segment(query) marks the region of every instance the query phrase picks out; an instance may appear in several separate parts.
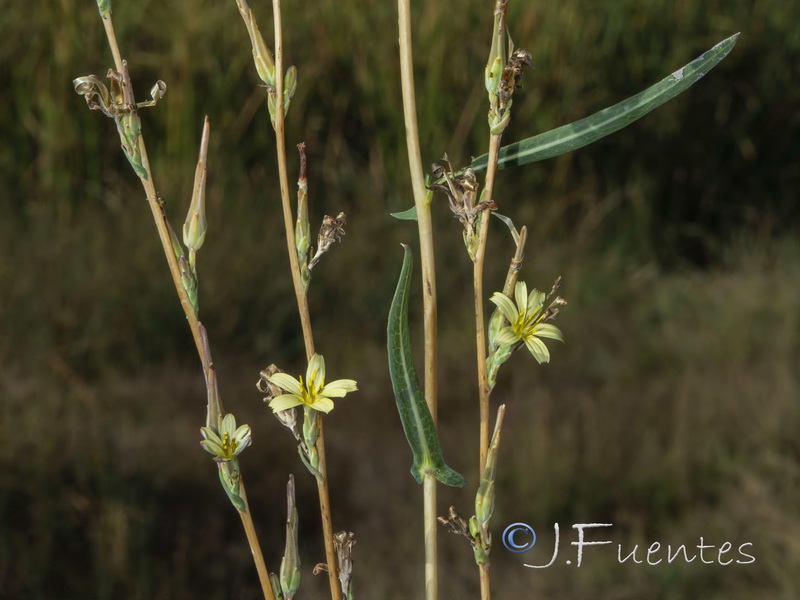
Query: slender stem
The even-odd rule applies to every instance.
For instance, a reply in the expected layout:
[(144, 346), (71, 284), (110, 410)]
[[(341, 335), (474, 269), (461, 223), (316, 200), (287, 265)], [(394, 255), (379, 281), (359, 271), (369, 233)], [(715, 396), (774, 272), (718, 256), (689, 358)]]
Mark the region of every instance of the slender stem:
[[(438, 596), (437, 525), (436, 516), (437, 492), (436, 487), (437, 483), (434, 477), (426, 474), (423, 483), (423, 497), (424, 519), (423, 523), (424, 531), (425, 563), (425, 600), (435, 600)], [(429, 519), (430, 515), (434, 515), (434, 519)]]
[[(473, 283), (475, 314), (477, 367), (479, 395), (480, 421), (480, 473), (484, 469), (489, 443), (489, 400), (490, 392), (487, 380), (486, 361), (487, 348), (485, 327), (484, 308), (483, 275), (488, 234), (488, 228), (491, 212), (488, 208), (482, 211), (478, 246), (473, 267)], [(491, 202), (502, 134), (493, 134), (490, 139), (489, 156), (484, 193), (484, 201)]]
[(306, 295), (300, 275), (300, 267), (295, 246), (294, 223), (290, 197), (285, 138), (285, 120), (283, 94), (284, 87), (281, 14), (280, 0), (273, 0), (273, 6), (275, 26), (275, 123), (276, 143), (280, 190), (286, 239), (294, 290), (300, 315), (301, 324), (308, 360), (314, 353), (314, 342), (310, 314)]
[(269, 573), (264, 560), (257, 535), (255, 529), (246, 495), (244, 481), (240, 479), (239, 495), (244, 501), (246, 508), (245, 512), (239, 512), (240, 517), (249, 543), (262, 588), (262, 592), (266, 600), (275, 600), (270, 580)]
[(522, 226), (519, 232), (515, 254), (510, 263), (505, 282), (503, 293), (512, 298), (515, 287), (518, 280), (519, 272), (524, 256), (524, 250), (527, 239), (527, 226)]
[[(491, 213), (490, 209), (485, 209), (482, 213), (478, 247), (476, 252), (473, 273), (473, 281), (475, 313), (477, 370), (478, 378), (480, 423), (480, 472), (484, 473), (489, 445), (489, 426), (490, 392), (486, 368), (487, 346), (484, 312), (483, 274), (490, 217)], [(493, 134), (490, 139), (489, 158), (484, 193), (484, 201), (491, 203), (502, 134)], [(489, 600), (491, 596), (490, 583), (489, 562), (478, 565), (482, 600)]]
[[(195, 344), (205, 372), (206, 381), (215, 386), (213, 367), (210, 361), (210, 354), (207, 350), (207, 341), (201, 333), (202, 326), (182, 282), (179, 267), (173, 248), (168, 224), (155, 187), (143, 135), (139, 135), (138, 142), (142, 165), (148, 177), (140, 177), (154, 220), (176, 291), (190, 327)], [(275, 600), (267, 570), (250, 514), (249, 508), (245, 513), (240, 513), (245, 531), (259, 576), (265, 600)], [(117, 70), (122, 73), (123, 64), (110, 15), (103, 19), (103, 21)], [(240, 494), (247, 504), (244, 483), (240, 483)], [(217, 398), (220, 412), (222, 412), (221, 401)]]
[[(172, 247), (171, 236), (164, 212), (154, 185), (151, 168), (143, 135), (139, 135), (137, 142), (140, 150), (142, 166), (148, 174), (146, 178), (140, 177), (154, 220), (174, 285), (191, 330), (198, 353), (203, 361), (203, 346), (200, 331), (200, 324), (190, 299), (182, 283), (179, 266)], [(124, 67), (110, 15), (102, 19), (114, 60), (116, 69), (121, 73)]]
[[(275, 48), (275, 128), (280, 188), (286, 238), (294, 289), (302, 328), (307, 360), (311, 359), (315, 352), (314, 342), (310, 314), (306, 292), (302, 282), (299, 262), (296, 251), (293, 216), (290, 202), (285, 137), (284, 84), (282, 37), (282, 17), (280, 0), (273, 0)], [(333, 531), (328, 486), (323, 418), (318, 413), (319, 431), (316, 446), (319, 460), (317, 484), (330, 591), (332, 600), (342, 600), (338, 576), (338, 566), (333, 537)]]
[[(179, 266), (173, 250), (171, 238), (167, 222), (154, 185), (150, 164), (143, 135), (139, 135), (138, 140), (142, 165), (147, 173), (147, 178), (140, 178), (149, 204), (177, 294), (189, 324), (198, 353), (202, 358), (203, 354), (200, 330), (200, 324), (190, 299), (182, 283)], [(117, 71), (121, 73), (123, 69), (123, 64), (110, 15), (102, 19)]]
[(101, 17), (115, 64), (116, 71), (120, 73), (122, 72), (122, 60), (113, 25), (110, 11), (107, 17)]
[(480, 581), (481, 600), (490, 600), (491, 598), (490, 580), (489, 571), (489, 563), (483, 563), (479, 565)]
[[(401, 76), (407, 147), (411, 180), (417, 214), (423, 283), (424, 333), (425, 363), (424, 370), (425, 397), (435, 424), (437, 419), (437, 339), (436, 335), (437, 319), (436, 285), (434, 251), (429, 197), (425, 190), (418, 132), (414, 86), (412, 40), (410, 22), (410, 0), (398, 0), (398, 15)], [(425, 599), (434, 600), (438, 597), (436, 483), (432, 477), (426, 476), (423, 484), (425, 567)]]

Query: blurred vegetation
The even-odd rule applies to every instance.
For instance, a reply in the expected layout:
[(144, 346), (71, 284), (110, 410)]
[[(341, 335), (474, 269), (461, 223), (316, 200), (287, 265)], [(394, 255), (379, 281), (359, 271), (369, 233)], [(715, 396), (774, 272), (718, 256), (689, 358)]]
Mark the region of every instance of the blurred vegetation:
[[(612, 538), (621, 544), (754, 542), (755, 565), (617, 565), (615, 550), (588, 549), (584, 566), (529, 571), (498, 544), (493, 555), (493, 582), (498, 598), (796, 599), (800, 594), (799, 427), (800, 267), (797, 190), (800, 183), (800, 4), (778, 1), (606, 0), (583, 4), (511, 2), (510, 27), (516, 43), (532, 51), (537, 68), (525, 75), (506, 140), (511, 141), (588, 115), (648, 86), (737, 30), (743, 32), (732, 54), (695, 87), (642, 121), (588, 149), (502, 174), (495, 194), (503, 212), (533, 230), (523, 278), (542, 288), (562, 273), (570, 305), (559, 320), (568, 344), (553, 349), (553, 364), (535, 369), (516, 356), (502, 374), (494, 397), (509, 402), (509, 428), (503, 442), (495, 536), (507, 522), (528, 521), (544, 534), (558, 521), (565, 536), (572, 522), (614, 522)], [(0, 563), (0, 597), (18, 599), (256, 598), (258, 587), (244, 538), (198, 439), (206, 402), (202, 378), (138, 181), (120, 151), (113, 125), (72, 91), (71, 78), (92, 73), (103, 77), (111, 62), (94, 1), (56, 0), (34, 10), (24, 3), (9, 3), (0, 22), (0, 190)], [(386, 216), (411, 205), (401, 113), (393, 3), (319, 1), (285, 8), (286, 57), (301, 72), (286, 139), (308, 143), (311, 213), (348, 213), (348, 238), (315, 269), (311, 298), (319, 346), (333, 375), (357, 378), (362, 392), (338, 404), (327, 426), (335, 526), (356, 531), (356, 591), (367, 600), (418, 597), (422, 586), (421, 527), (408, 453), (393, 406), (383, 353), (385, 317), (400, 263), (399, 241), (415, 240), (414, 226)], [(304, 566), (303, 597), (325, 597), (309, 568), (323, 557), (314, 487), (299, 464), (290, 439), (263, 407), (253, 384), (269, 361), (299, 372), (302, 354), (281, 228), (272, 135), (244, 29), (233, 0), (143, 1), (115, 3), (115, 26), (139, 96), (159, 77), (170, 86), (162, 104), (141, 113), (156, 181), (174, 224), (183, 223), (204, 114), (210, 115), (209, 234), (199, 259), (202, 318), (210, 333), (226, 406), (253, 427), (255, 442), (242, 461), (268, 564), (277, 569), (283, 533), (283, 486), (290, 470), (298, 475)], [(418, 108), (426, 163), (447, 152), (457, 166), (486, 149), (483, 71), (493, 2), (421, 3), (415, 7)], [(478, 439), (469, 306), (462, 301), (471, 269), (443, 201), (438, 212), (442, 345), (441, 430), (447, 461), (474, 482)], [(476, 597), (478, 580), (464, 541), (442, 535), (443, 598)], [(512, 248), (499, 226), (491, 239), (487, 288), (499, 288)], [(470, 494), (444, 490), (439, 503), (470, 511)], [(267, 2), (253, 4), (265, 34), (272, 29)]]

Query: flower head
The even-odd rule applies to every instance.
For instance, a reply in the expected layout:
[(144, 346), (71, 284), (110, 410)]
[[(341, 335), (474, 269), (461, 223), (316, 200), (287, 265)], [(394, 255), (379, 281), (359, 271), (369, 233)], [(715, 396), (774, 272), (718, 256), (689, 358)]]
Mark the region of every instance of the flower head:
[(557, 326), (544, 322), (557, 314), (559, 307), (567, 302), (558, 296), (545, 310), (544, 304), (548, 297), (542, 292), (535, 289), (528, 295), (526, 283), (518, 281), (515, 288), (515, 302), (504, 294), (497, 292), (490, 298), (509, 323), (498, 332), (495, 342), (498, 346), (510, 346), (522, 341), (538, 363), (549, 362), (550, 355), (548, 349), (540, 338), (549, 338), (564, 341), (562, 332)]
[(318, 354), (314, 354), (309, 362), (305, 382), (301, 376), (296, 379), (285, 373), (276, 373), (268, 378), (268, 381), (282, 388), (286, 393), (275, 397), (268, 403), (273, 412), (282, 411), (299, 405), (303, 405), (325, 413), (333, 409), (334, 404), (331, 398), (337, 398), (344, 397), (348, 392), (357, 391), (357, 381), (350, 379), (341, 379), (325, 384), (325, 367), (324, 358)]
[(229, 413), (221, 420), (219, 428), (201, 427), (201, 434), (204, 439), (200, 442), (202, 447), (208, 452), (214, 456), (214, 460), (221, 462), (230, 461), (250, 445), (252, 440), (250, 426), (245, 424), (237, 428), (234, 415)]

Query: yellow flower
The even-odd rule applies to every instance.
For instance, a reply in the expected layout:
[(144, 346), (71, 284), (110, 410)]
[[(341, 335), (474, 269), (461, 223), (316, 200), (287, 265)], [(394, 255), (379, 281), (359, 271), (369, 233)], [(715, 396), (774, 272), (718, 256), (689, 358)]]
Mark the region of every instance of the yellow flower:
[(350, 379), (341, 379), (325, 384), (325, 368), (324, 357), (315, 353), (308, 365), (305, 382), (301, 376), (296, 379), (285, 373), (277, 373), (268, 377), (268, 381), (283, 389), (286, 393), (275, 397), (268, 403), (273, 412), (279, 412), (299, 405), (303, 405), (322, 412), (327, 413), (335, 407), (332, 398), (344, 397), (348, 392), (357, 391), (357, 381)]
[(201, 427), (201, 434), (204, 439), (201, 442), (202, 447), (214, 456), (216, 461), (231, 461), (247, 447), (251, 444), (251, 430), (249, 425), (242, 425), (237, 428), (234, 415), (229, 413), (220, 422), (219, 428)]
[[(522, 341), (539, 364), (549, 362), (550, 356), (549, 350), (540, 338), (549, 338), (564, 341), (562, 332), (556, 326), (543, 322), (553, 315), (551, 309), (544, 310), (545, 294), (535, 289), (529, 295), (525, 282), (517, 282), (515, 289), (515, 298), (516, 304), (504, 294), (497, 292), (490, 299), (498, 308), (509, 324), (499, 331), (494, 341), (499, 346), (511, 346)], [(561, 299), (556, 299), (555, 305)]]

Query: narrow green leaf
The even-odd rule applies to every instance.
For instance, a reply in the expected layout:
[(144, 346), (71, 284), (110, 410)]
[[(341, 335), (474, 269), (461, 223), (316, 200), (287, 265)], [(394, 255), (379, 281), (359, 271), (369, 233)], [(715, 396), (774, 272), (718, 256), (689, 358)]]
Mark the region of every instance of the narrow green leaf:
[(401, 212), (394, 213), (390, 213), (392, 217), (393, 217), (399, 220), (417, 220), (417, 215), (416, 206), (412, 206), (411, 208)]
[(444, 463), (440, 443), (432, 417), (419, 384), (413, 361), (408, 324), (408, 311), (409, 295), (412, 267), (412, 255), (409, 246), (403, 245), (405, 254), (397, 287), (390, 310), (387, 330), (389, 367), (395, 399), (405, 434), (413, 454), (413, 464), (411, 472), (418, 483), (422, 483), (425, 475), (430, 474), (443, 484), (458, 487), (465, 485), (466, 481), (463, 477)]
[[(499, 153), (498, 168), (525, 164), (551, 158), (582, 147), (623, 128), (689, 88), (722, 60), (734, 46), (738, 38), (739, 32), (721, 42), (688, 64), (642, 92), (586, 118), (503, 147)], [(470, 167), (476, 171), (486, 170), (489, 155), (482, 155), (473, 160)]]

